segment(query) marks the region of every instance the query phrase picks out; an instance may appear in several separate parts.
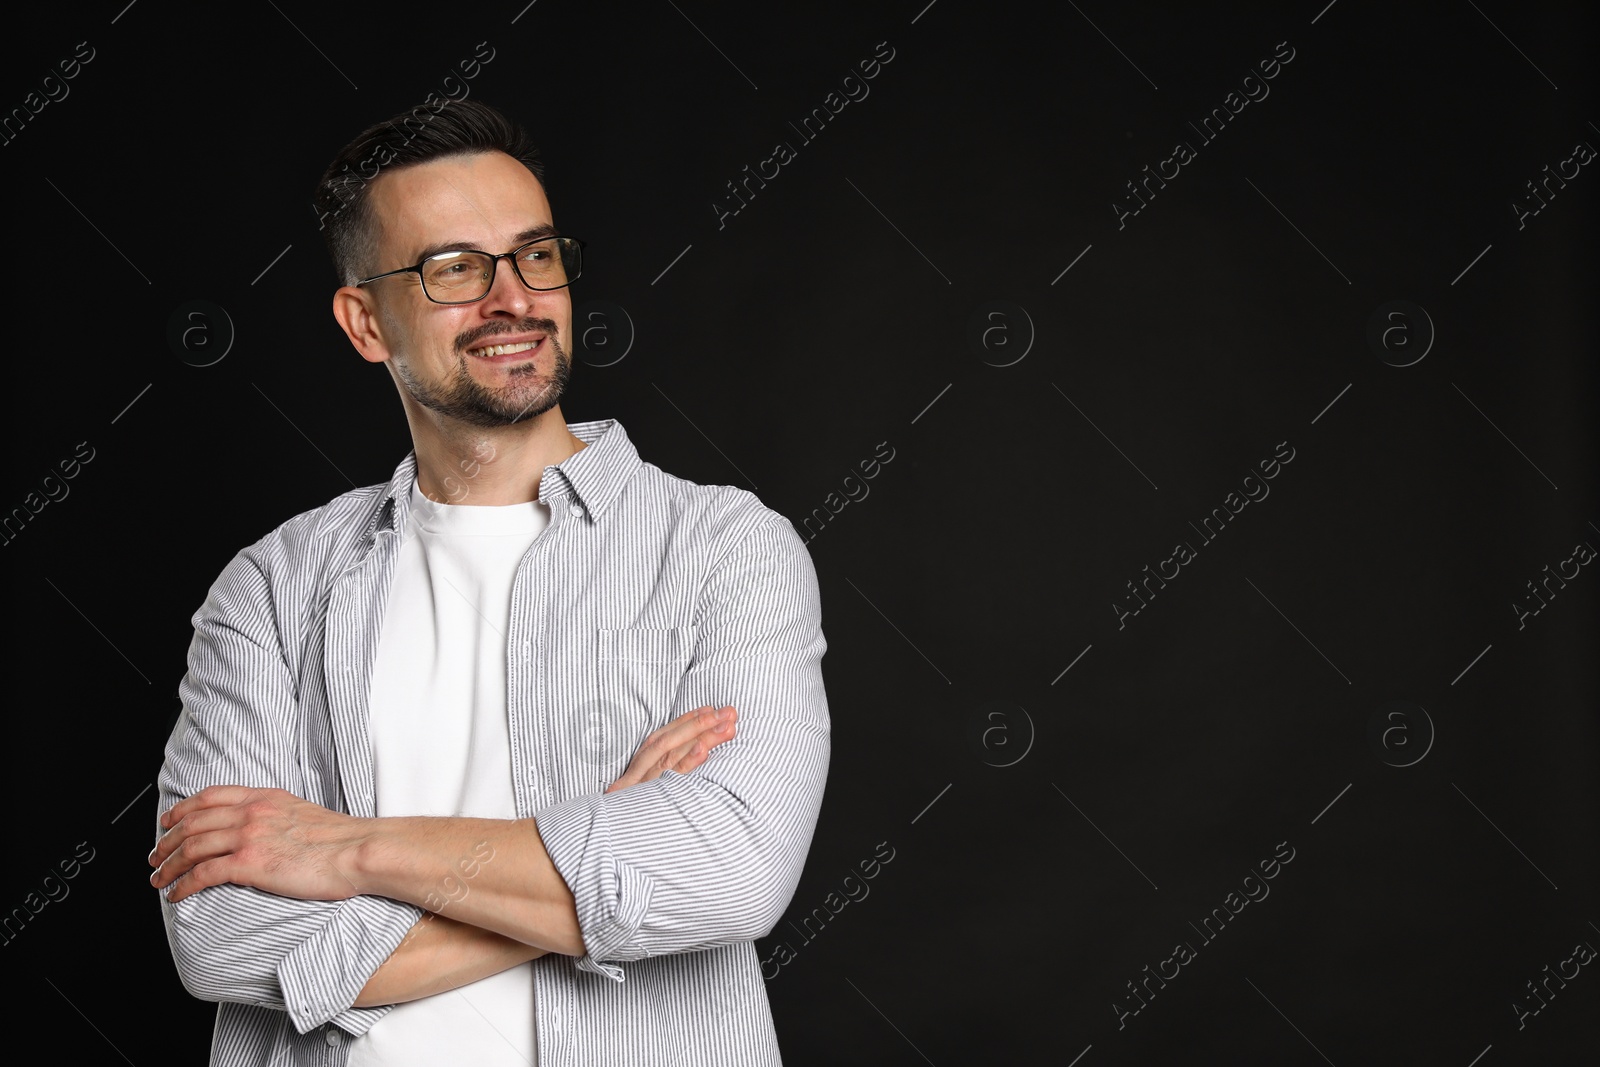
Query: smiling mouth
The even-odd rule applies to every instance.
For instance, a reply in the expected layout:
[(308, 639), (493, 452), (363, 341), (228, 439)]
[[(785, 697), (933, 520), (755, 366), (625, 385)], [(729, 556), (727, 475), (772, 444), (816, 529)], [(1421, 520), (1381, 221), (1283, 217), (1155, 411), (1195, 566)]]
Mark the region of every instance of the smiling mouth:
[(474, 357), (489, 358), (513, 355), (529, 351), (537, 347), (542, 339), (512, 344), (491, 345), (468, 350), (467, 354)]

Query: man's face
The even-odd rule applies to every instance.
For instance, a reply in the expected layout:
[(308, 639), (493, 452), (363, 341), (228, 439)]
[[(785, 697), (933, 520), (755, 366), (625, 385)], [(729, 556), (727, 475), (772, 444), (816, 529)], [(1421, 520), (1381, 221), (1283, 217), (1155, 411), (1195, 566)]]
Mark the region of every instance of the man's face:
[[(570, 290), (531, 291), (517, 278), (509, 260), (500, 260), (489, 295), (471, 304), (447, 305), (431, 302), (422, 290), (417, 273), (403, 274), (367, 284), (376, 308), (376, 327), (393, 373), (413, 401), (443, 416), (477, 427), (501, 426), (538, 416), (557, 404), (570, 377), (570, 357), (561, 344), (570, 334)], [(539, 181), (520, 163), (502, 152), (483, 152), (408, 166), (376, 179), (368, 194), (377, 229), (377, 259), (371, 266), (374, 273), (389, 271), (442, 251), (471, 249), (501, 254), (535, 238), (555, 233), (551, 209)]]

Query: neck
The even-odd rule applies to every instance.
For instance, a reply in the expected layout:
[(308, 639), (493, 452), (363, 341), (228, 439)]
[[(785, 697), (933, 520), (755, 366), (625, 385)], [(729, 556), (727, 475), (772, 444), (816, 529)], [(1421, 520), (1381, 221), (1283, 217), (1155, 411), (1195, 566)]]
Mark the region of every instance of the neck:
[(441, 419), (430, 411), (413, 412), (407, 409), (417, 458), (418, 486), (424, 496), (439, 503), (490, 506), (520, 504), (538, 499), (543, 468), (566, 459), (588, 445), (568, 431), (559, 404), (522, 423), (502, 427), (484, 428)]

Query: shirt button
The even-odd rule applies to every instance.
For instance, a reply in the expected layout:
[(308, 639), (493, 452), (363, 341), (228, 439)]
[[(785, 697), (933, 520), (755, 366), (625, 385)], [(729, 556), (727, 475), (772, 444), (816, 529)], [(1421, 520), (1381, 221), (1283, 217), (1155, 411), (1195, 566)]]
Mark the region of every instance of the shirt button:
[(342, 1040), (342, 1032), (336, 1028), (330, 1026), (325, 1035), (326, 1043), (331, 1046), (337, 1046), (341, 1044)]
[(580, 516), (584, 514), (584, 508), (581, 506), (574, 506), (572, 509), (572, 514)]

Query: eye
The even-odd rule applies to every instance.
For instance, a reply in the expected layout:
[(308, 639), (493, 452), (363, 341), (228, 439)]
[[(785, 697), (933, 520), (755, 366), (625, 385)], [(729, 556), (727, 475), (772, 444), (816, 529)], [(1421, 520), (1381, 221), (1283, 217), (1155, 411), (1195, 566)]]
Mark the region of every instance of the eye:
[(453, 288), (473, 284), (487, 274), (488, 266), (481, 254), (469, 252), (443, 254), (429, 261), (424, 268), (424, 276), (426, 283), (439, 288)]

